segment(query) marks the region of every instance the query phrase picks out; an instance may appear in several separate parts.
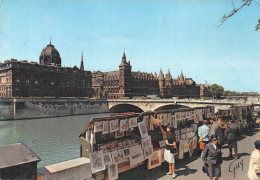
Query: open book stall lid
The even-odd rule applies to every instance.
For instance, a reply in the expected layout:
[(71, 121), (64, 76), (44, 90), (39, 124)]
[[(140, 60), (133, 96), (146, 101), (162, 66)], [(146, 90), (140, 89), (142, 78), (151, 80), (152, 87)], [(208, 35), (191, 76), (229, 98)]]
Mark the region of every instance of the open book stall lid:
[(140, 115), (140, 113), (136, 113), (134, 114), (120, 115), (114, 116), (116, 115), (110, 116), (98, 117), (94, 117), (88, 122), (86, 126), (79, 135), (79, 137), (80, 137), (86, 133), (87, 129), (88, 129), (90, 124), (94, 124), (94, 122), (102, 121), (106, 121), (118, 119), (118, 120), (134, 117), (139, 117)]
[(139, 113), (132, 114), (120, 115), (107, 116), (101, 117), (94, 117), (88, 122), (86, 126), (81, 132), (79, 135), (79, 137), (83, 136), (86, 132), (91, 124), (92, 124), (93, 126), (94, 122), (102, 121), (106, 121), (118, 119), (120, 120), (122, 119), (134, 117), (140, 117), (148, 115), (153, 115), (165, 113), (172, 113), (172, 114), (176, 112), (180, 112), (193, 111), (197, 109), (204, 109), (213, 107), (211, 106), (207, 106), (205, 107), (187, 108), (182, 108), (171, 110), (153, 111)]

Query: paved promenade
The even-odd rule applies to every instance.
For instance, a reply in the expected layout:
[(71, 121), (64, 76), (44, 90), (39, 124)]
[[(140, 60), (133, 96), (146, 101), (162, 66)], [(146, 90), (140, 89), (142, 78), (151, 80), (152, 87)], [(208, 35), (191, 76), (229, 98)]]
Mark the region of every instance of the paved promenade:
[[(223, 151), (223, 163), (221, 168), (222, 172), (222, 177), (219, 179), (226, 180), (248, 180), (247, 175), (248, 168), (250, 156), (251, 153), (254, 149), (254, 141), (259, 140), (260, 138), (260, 128), (256, 128), (253, 132), (248, 135), (242, 135), (238, 142), (238, 153), (240, 158), (235, 160), (236, 159), (227, 159), (226, 157), (228, 153), (228, 149), (225, 144)], [(189, 158), (187, 156), (186, 160), (178, 161), (176, 164), (176, 172), (179, 176), (175, 179), (182, 180), (207, 180), (209, 179), (206, 174), (203, 173), (201, 169), (202, 165), (202, 161), (197, 152), (197, 154), (193, 156), (195, 157)], [(167, 163), (164, 163), (161, 167), (155, 168), (151, 170), (147, 170), (145, 166), (141, 166), (137, 168), (123, 173), (119, 175), (119, 179), (128, 180), (126, 179), (131, 179), (153, 180), (157, 179), (162, 180), (167, 180), (172, 179), (172, 176), (166, 175), (165, 174), (168, 170)]]

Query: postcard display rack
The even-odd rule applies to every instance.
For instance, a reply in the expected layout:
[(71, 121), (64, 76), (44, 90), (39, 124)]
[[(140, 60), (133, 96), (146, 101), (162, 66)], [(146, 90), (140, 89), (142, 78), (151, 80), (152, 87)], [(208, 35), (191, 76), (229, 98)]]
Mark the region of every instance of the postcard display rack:
[(167, 111), (145, 112), (141, 114), (134, 114), (117, 116), (101, 117), (92, 118), (80, 135), (81, 152), (81, 156), (90, 158), (91, 166), (91, 170), (96, 179), (110, 179), (108, 180), (118, 179), (118, 174), (122, 172), (136, 167), (145, 163), (147, 163), (147, 168), (150, 169), (161, 165), (164, 160), (165, 137), (160, 130), (159, 124), (162, 124), (165, 128), (168, 124), (175, 128), (176, 139), (178, 146), (178, 152), (176, 155), (178, 159), (183, 159), (184, 153), (189, 151), (189, 155), (192, 156), (193, 151), (197, 146), (197, 125), (206, 117), (211, 116), (214, 112), (214, 107), (204, 107), (202, 108), (190, 108)]

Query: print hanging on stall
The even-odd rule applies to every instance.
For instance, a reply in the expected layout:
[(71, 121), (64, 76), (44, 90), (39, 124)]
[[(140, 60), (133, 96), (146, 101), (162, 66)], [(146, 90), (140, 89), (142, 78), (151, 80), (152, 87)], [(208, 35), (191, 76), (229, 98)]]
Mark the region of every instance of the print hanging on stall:
[(91, 154), (90, 155), (91, 168), (93, 174), (94, 173), (104, 170), (105, 170), (104, 159), (103, 155), (103, 151), (98, 151), (96, 152), (95, 152)]
[(153, 155), (153, 146), (152, 145), (144, 149), (144, 158), (147, 159)]
[(120, 120), (120, 132), (124, 132), (124, 131), (128, 130), (129, 126), (128, 124), (128, 120), (126, 119), (122, 119), (124, 120)]
[(110, 132), (114, 132), (119, 130), (119, 128), (118, 119), (114, 120), (112, 120), (109, 122), (110, 128)]
[(123, 149), (124, 157), (129, 157), (130, 155), (130, 148), (125, 148)]
[(113, 165), (108, 165), (108, 179), (110, 180), (114, 180), (118, 179), (118, 168), (117, 164), (111, 164)]
[(160, 149), (160, 159), (161, 163), (165, 162), (164, 154), (165, 150), (165, 148), (161, 148), (163, 149)]
[(137, 119), (137, 117), (132, 117), (134, 118), (130, 118), (129, 121), (129, 128), (133, 128), (138, 126)]
[(100, 122), (94, 122), (94, 132), (101, 132), (103, 129), (103, 121), (98, 121)]
[(151, 136), (147, 136), (146, 138), (141, 139), (142, 145), (143, 150), (144, 149), (151, 145)]
[(148, 136), (148, 131), (146, 127), (145, 122), (141, 121), (143, 122), (138, 123), (138, 125), (141, 137), (143, 138)]
[(130, 156), (129, 158), (130, 162), (130, 166), (132, 166), (141, 162), (144, 161), (143, 151), (140, 145), (138, 145), (130, 147)]
[(148, 163), (148, 169), (151, 169), (157, 167), (161, 165), (161, 150), (157, 150), (157, 152), (156, 150), (150, 158), (149, 156)]
[(103, 121), (103, 127), (102, 134), (106, 134), (109, 133), (108, 126), (109, 128), (109, 122), (107, 121)]
[(105, 154), (104, 152), (104, 163), (105, 165), (109, 165), (113, 163), (112, 156), (111, 158), (111, 153), (110, 152), (106, 152)]
[(121, 138), (124, 137), (124, 132), (120, 132), (119, 130), (115, 132), (115, 139)]
[(161, 140), (163, 141), (159, 141), (160, 147), (165, 147), (166, 145), (166, 140)]
[(124, 160), (123, 150), (121, 149), (117, 149), (119, 150), (116, 150), (112, 152), (111, 153), (113, 160), (113, 162), (117, 164), (118, 163), (125, 161)]

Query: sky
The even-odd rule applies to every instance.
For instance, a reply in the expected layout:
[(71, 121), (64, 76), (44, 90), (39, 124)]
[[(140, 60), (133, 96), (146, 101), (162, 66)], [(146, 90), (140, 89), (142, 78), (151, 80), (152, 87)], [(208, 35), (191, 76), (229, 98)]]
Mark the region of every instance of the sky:
[[(100, 70), (104, 72), (118, 70), (124, 48), (127, 59), (131, 61), (132, 70), (151, 73), (159, 73), (160, 69), (166, 74), (169, 70), (175, 79), (182, 72), (187, 78), (191, 78), (198, 83), (219, 84), (227, 90), (242, 92), (260, 91), (260, 30), (255, 32), (255, 26), (260, 15), (260, 0), (254, 0), (249, 7), (245, 7), (219, 27), (220, 20), (224, 14), (228, 14), (232, 9), (232, 0), (122, 0), (39, 0), (0, 0), (0, 62), (11, 58), (39, 62), (40, 52), (50, 43), (50, 36), (52, 43), (61, 55), (62, 65), (67, 67), (80, 66), (81, 52), (83, 52), (85, 70), (96, 71)], [(234, 5), (238, 8), (242, 0), (234, 0)]]

